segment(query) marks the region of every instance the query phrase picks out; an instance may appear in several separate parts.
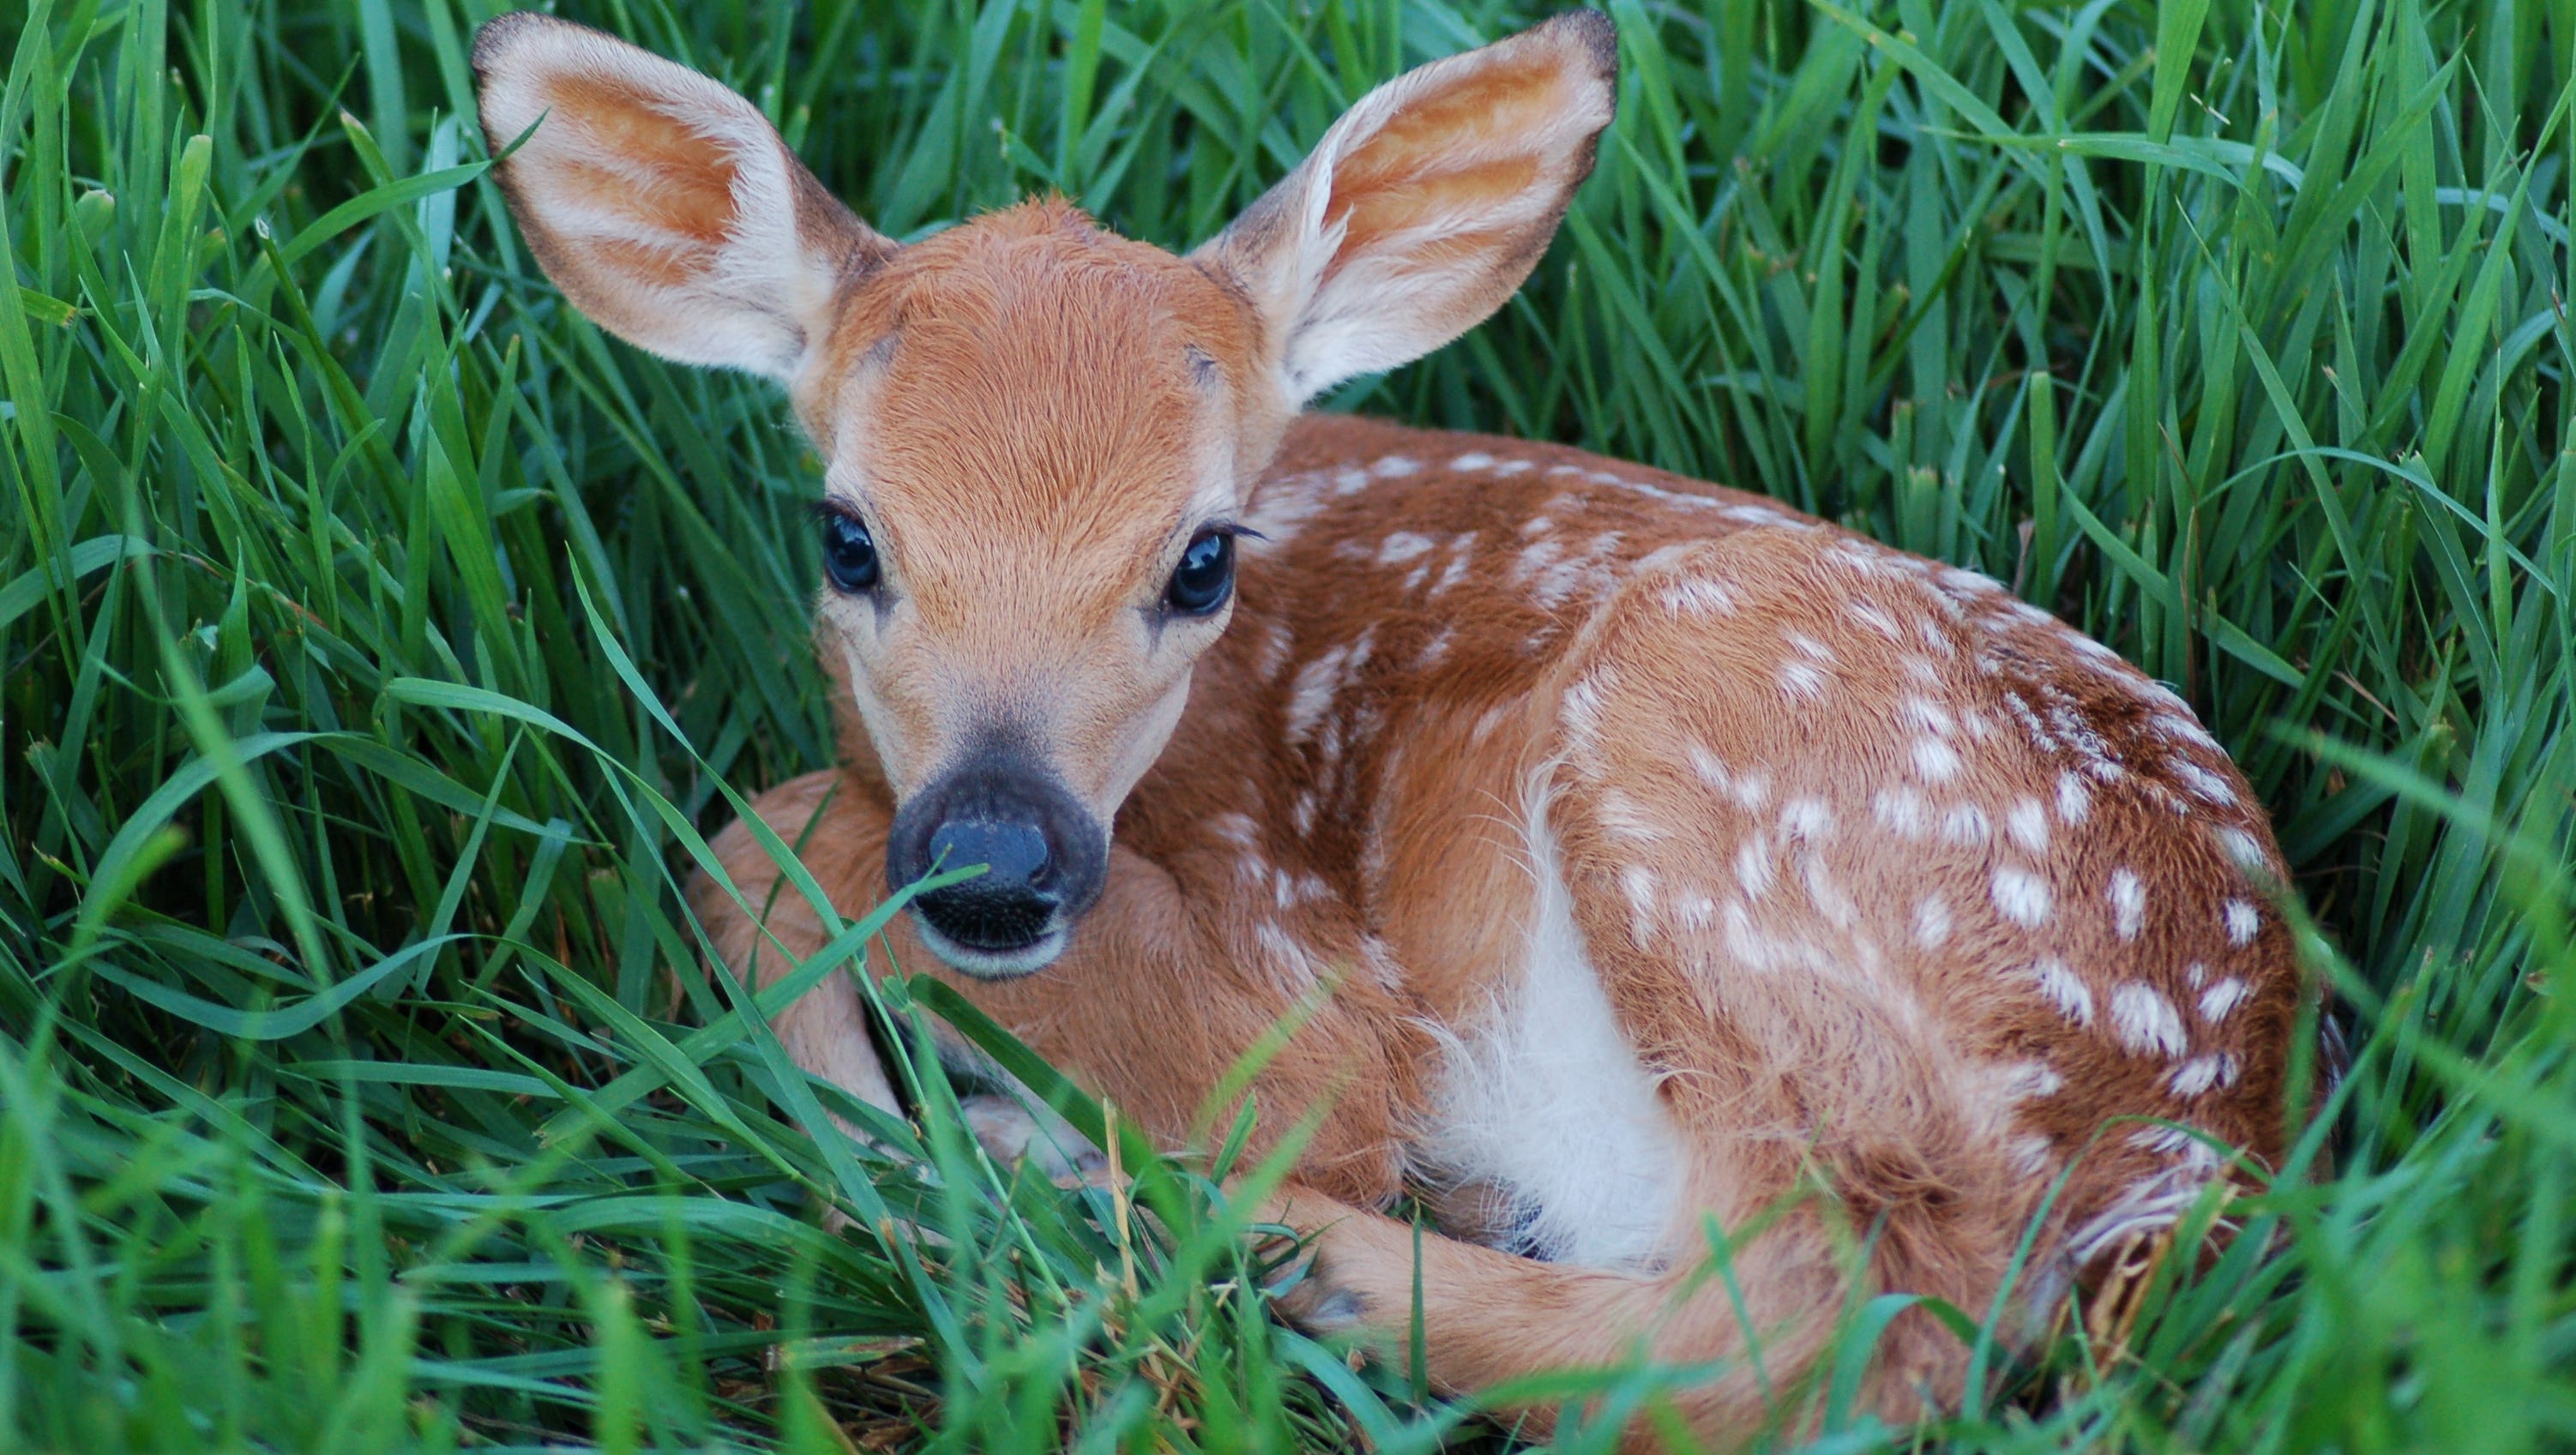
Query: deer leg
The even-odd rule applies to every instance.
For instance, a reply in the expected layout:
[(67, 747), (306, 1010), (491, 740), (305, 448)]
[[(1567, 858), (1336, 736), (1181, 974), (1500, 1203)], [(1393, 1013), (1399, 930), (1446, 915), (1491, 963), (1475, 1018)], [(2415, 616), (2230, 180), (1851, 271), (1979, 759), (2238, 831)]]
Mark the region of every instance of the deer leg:
[[(1467, 1394), (1538, 1372), (1618, 1368), (1643, 1358), (1660, 1365), (1709, 1365), (1707, 1374), (1669, 1396), (1673, 1411), (1704, 1440), (1729, 1448), (1763, 1431), (1810, 1424), (1817, 1361), (1853, 1281), (1818, 1219), (1790, 1216), (1757, 1235), (1731, 1262), (1733, 1286), (1706, 1260), (1646, 1273), (1542, 1262), (1459, 1241), (1292, 1186), (1275, 1195), (1262, 1214), (1310, 1239), (1305, 1278), (1282, 1297), (1283, 1313), (1315, 1333), (1355, 1335), (1404, 1359), (1418, 1296), (1427, 1375), (1444, 1393)], [(1856, 1405), (1895, 1421), (1921, 1418), (1957, 1392), (1967, 1352), (1928, 1316), (1908, 1312), (1888, 1328)], [(1552, 1407), (1506, 1403), (1500, 1407), (1546, 1426), (1558, 1416)], [(1641, 1420), (1622, 1447), (1654, 1448)]]
[[(708, 876), (701, 876), (691, 887), (691, 899), (722, 964), (766, 987), (827, 942), (819, 917), (739, 821), (712, 842), (744, 902), (764, 912), (754, 920)], [(798, 854), (838, 911), (853, 913), (882, 897), (881, 851), (891, 814), (836, 772), (824, 771), (797, 778), (754, 799), (753, 811)], [(800, 1067), (898, 1118), (903, 1110), (873, 1044), (862, 997), (847, 975), (831, 975), (775, 1015), (771, 1023), (789, 1057)], [(967, 1093), (960, 1100), (967, 1127), (991, 1156), (1007, 1164), (1028, 1156), (1050, 1178), (1080, 1175), (1099, 1159), (1095, 1150), (1059, 1118), (1030, 1110), (1006, 1089)]]
[[(1189, 935), (1168, 877), (1132, 855), (1114, 851), (1108, 889), (1073, 952), (1047, 973), (1008, 983), (951, 978), (989, 1013), (1170, 1146), (1183, 1142), (1200, 1098), (1291, 1004), (1211, 982), (1226, 956)], [(1396, 1078), (1385, 1062), (1401, 1042), (1394, 1013), (1354, 991), (1321, 1009), (1256, 1082), (1268, 1110), (1254, 1153), (1311, 1107), (1333, 1108), (1307, 1149), (1310, 1175), (1354, 1196), (1391, 1196), (1397, 1183), (1387, 1098)], [(800, 858), (836, 909), (849, 916), (882, 899), (890, 811), (856, 782), (829, 771), (802, 776), (754, 799), (753, 810)], [(828, 941), (817, 915), (740, 822), (718, 834), (712, 846), (757, 921), (704, 875), (692, 887), (692, 900), (722, 963), (767, 985)], [(868, 1033), (865, 1004), (848, 977), (834, 974), (772, 1018), (773, 1027), (796, 1064), (892, 1114), (902, 1113)], [(970, 1125), (991, 1154), (1005, 1163), (1033, 1153), (1048, 1176), (1085, 1175), (1097, 1154), (1068, 1126), (1005, 1087), (962, 1097)], [(936, 970), (939, 964), (898, 919), (884, 937), (902, 963)], [(1000, 1073), (960, 1043), (942, 1048), (985, 1077)], [(1174, 1021), (1174, 1005), (1195, 1005), (1198, 1014)]]
[[(740, 904), (704, 873), (690, 884), (690, 904), (712, 940), (714, 961), (764, 988), (828, 942), (818, 914), (739, 820), (710, 843), (741, 897)], [(845, 914), (882, 898), (881, 876), (865, 845), (882, 845), (890, 815), (836, 772), (827, 770), (798, 777), (754, 799), (752, 809), (797, 854), (837, 910)], [(846, 975), (829, 975), (772, 1018), (772, 1026), (790, 1057), (803, 1068), (896, 1117), (903, 1113), (872, 1042), (862, 997)]]

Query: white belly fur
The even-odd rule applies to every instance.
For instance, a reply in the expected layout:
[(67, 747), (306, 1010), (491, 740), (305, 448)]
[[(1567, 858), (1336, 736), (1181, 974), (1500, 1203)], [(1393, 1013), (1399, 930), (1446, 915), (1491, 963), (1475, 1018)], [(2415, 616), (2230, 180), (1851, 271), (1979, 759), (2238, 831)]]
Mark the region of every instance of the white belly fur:
[(1508, 1195), (1514, 1222), (1530, 1251), (1553, 1261), (1608, 1268), (1641, 1268), (1654, 1262), (1671, 1214), (1681, 1162), (1676, 1135), (1657, 1091), (1616, 1021), (1575, 921), (1542, 801), (1531, 805), (1528, 833), (1537, 891), (1522, 973), (1479, 1024), (1448, 1040), (1435, 1117), (1421, 1151), (1439, 1176), (1492, 1185)]

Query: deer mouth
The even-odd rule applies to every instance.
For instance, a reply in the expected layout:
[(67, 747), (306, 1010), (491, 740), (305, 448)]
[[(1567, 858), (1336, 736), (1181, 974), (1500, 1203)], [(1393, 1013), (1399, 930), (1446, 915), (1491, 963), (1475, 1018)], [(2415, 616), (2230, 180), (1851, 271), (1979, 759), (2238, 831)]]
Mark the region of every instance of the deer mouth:
[(1039, 972), (1055, 962), (1071, 939), (1071, 925), (1054, 925), (1014, 949), (1004, 950), (979, 948), (956, 941), (938, 929), (935, 923), (915, 906), (914, 928), (926, 946), (942, 961), (959, 972), (982, 979), (1013, 979)]

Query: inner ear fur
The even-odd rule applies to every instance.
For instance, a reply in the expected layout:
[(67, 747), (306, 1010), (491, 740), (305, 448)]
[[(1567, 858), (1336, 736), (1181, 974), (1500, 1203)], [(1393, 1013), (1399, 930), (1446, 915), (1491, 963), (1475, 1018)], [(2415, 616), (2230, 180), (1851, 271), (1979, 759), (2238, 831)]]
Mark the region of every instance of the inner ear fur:
[(1245, 289), (1264, 319), (1282, 387), (1292, 408), (1346, 378), (1397, 366), (1450, 341), (1495, 311), (1525, 280), (1553, 236), (1574, 191), (1591, 172), (1598, 140), (1615, 112), (1616, 31), (1607, 15), (1574, 11), (1489, 46), (1422, 66), (1371, 91), (1338, 120), (1300, 166), (1193, 256), (1225, 268)]
[(593, 29), (522, 11), (497, 17), (477, 33), (472, 56), (486, 141), (495, 154), (527, 137), (496, 169), (505, 196), (540, 265), (577, 308), (615, 335), (679, 363), (736, 368), (791, 382), (827, 334), (843, 289), (894, 252), (894, 244), (862, 223), (794, 158), (765, 117), (744, 98), (707, 77)]

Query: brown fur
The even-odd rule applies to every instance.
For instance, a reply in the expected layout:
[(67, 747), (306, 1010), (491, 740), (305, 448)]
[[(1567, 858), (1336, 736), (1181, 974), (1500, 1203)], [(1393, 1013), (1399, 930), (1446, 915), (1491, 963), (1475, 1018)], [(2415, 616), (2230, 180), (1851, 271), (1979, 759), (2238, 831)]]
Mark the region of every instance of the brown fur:
[[(1413, 1231), (1379, 1211), (1409, 1188), (1432, 1199), (1451, 1234), (1421, 1240), (1428, 1370), (1456, 1390), (1559, 1364), (1743, 1356), (1750, 1322), (1772, 1382), (1794, 1389), (1853, 1287), (1931, 1294), (1981, 1313), (2054, 1178), (2073, 1164), (2018, 1302), (2037, 1311), (2225, 1172), (2198, 1143), (2129, 1117), (2185, 1120), (2268, 1166), (2283, 1150), (2283, 1083), (2300, 987), (2288, 929), (2261, 893), (2282, 867), (2247, 785), (2171, 694), (1998, 588), (1737, 493), (1552, 446), (1294, 414), (1318, 378), (1454, 335), (1500, 303), (1544, 246), (1608, 116), (1607, 24), (1574, 18), (1416, 73), (1363, 101), (1304, 168), (1188, 261), (1106, 234), (1061, 201), (1028, 203), (896, 251), (837, 225), (774, 267), (831, 266), (840, 286), (777, 374), (830, 467), (827, 490), (867, 520), (887, 564), (881, 593), (818, 599), (817, 647), (837, 686), (843, 765), (772, 789), (755, 804), (845, 915), (878, 900), (895, 806), (995, 723), (1009, 723), (1115, 829), (1106, 891), (1055, 964), (1007, 982), (946, 972), (902, 920), (887, 935), (899, 963), (941, 971), (1018, 1035), (1171, 1144), (1202, 1124), (1210, 1089), (1269, 1026), (1313, 1012), (1254, 1086), (1262, 1146), (1311, 1113), (1321, 1125), (1273, 1210), (1318, 1240), (1301, 1316), (1401, 1340), (1415, 1283)], [(1549, 874), (1564, 884), (1588, 969), (1675, 1139), (1675, 1212), (1645, 1257), (1617, 1267), (1544, 1262), (1508, 1252), (1513, 1194), (1443, 1163), (1458, 1056), (1521, 996)], [(716, 840), (732, 888), (702, 879), (692, 897), (726, 965), (770, 979), (824, 938), (793, 890), (759, 923), (778, 871), (741, 824)], [(830, 979), (778, 1020), (791, 1054), (811, 1070), (891, 1107), (850, 986)], [(1957, 1398), (1966, 1352), (1925, 1314), (1891, 1328), (1864, 1395), (1891, 1417)], [(1153, 604), (1191, 532), (1215, 520), (1251, 525), (1231, 611), (1206, 620), (1158, 617)], [(540, 244), (540, 256), (579, 302), (698, 278)], [(1757, 1377), (1742, 1366), (1682, 1398), (1695, 1427), (1739, 1439), (1764, 1419)], [(734, 223), (708, 235), (706, 178), (675, 189), (675, 227), (708, 253), (750, 246)], [(1706, 1274), (1701, 1218), (1755, 1234), (1733, 1253), (1742, 1302)], [(631, 118), (632, 76), (550, 93)], [(706, 306), (696, 325), (767, 340), (759, 309)], [(547, 233), (549, 197), (503, 171), (532, 238)], [(487, 34), (476, 55), (487, 78), (539, 75)]]

